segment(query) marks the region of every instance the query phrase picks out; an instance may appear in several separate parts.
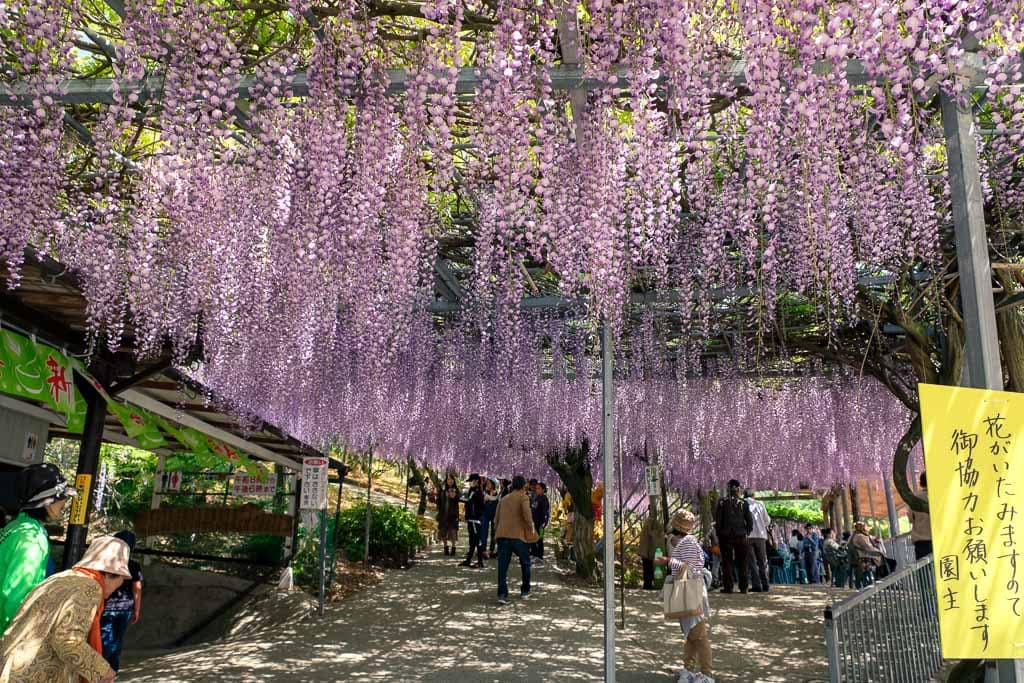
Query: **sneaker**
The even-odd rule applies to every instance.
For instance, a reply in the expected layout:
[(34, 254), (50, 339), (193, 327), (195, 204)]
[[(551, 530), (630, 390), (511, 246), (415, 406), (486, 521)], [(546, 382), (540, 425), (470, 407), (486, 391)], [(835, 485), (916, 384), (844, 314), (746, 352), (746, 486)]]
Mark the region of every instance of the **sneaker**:
[(507, 605), (508, 603), (508, 598), (507, 596), (503, 596), (498, 598), (498, 604), (501, 605)]
[(677, 677), (676, 679), (677, 683), (692, 683), (694, 675), (692, 672), (690, 672), (684, 667), (677, 672)]
[(531, 593), (532, 592), (528, 591), (526, 592), (521, 592), (520, 596), (521, 598), (522, 599), (528, 599)]
[(469, 560), (465, 560), (461, 562), (460, 562), (458, 566), (463, 567), (471, 567), (471, 563)]
[(698, 673), (692, 677), (692, 683), (715, 683), (715, 680), (713, 678), (702, 673)]
[(533, 558), (532, 563), (533, 566), (540, 566), (545, 564), (543, 558)]

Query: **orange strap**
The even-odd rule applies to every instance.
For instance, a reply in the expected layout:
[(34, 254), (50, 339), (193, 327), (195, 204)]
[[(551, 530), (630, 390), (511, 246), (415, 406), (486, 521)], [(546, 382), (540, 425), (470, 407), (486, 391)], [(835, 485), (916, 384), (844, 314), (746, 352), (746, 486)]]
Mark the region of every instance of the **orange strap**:
[[(94, 617), (89, 634), (88, 642), (91, 647), (102, 656), (103, 652), (100, 623), (105, 604), (105, 598), (101, 597), (100, 603)], [(101, 587), (101, 596), (105, 586), (101, 572), (92, 569), (76, 567), (72, 571), (94, 578)], [(81, 678), (82, 683), (88, 683), (87, 679)]]

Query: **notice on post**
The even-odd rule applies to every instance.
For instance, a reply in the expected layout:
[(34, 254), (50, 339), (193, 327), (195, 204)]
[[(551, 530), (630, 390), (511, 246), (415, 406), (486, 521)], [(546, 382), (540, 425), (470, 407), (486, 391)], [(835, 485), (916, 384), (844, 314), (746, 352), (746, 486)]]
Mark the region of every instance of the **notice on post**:
[(305, 457), (303, 461), (300, 509), (307, 510), (321, 510), (327, 508), (328, 466), (328, 459), (321, 457)]
[(1024, 491), (1024, 452), (1018, 447), (1024, 434), (1024, 394), (921, 384), (919, 389), (938, 608), (943, 657), (947, 659), (1024, 658), (1024, 625), (1020, 575), (1018, 571), (1020, 537), (1016, 505)]

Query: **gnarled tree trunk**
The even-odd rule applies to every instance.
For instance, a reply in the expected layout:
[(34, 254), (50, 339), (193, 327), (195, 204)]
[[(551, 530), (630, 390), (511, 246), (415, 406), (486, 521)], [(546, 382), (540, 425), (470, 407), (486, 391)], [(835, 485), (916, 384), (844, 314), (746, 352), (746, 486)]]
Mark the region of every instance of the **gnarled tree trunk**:
[(547, 454), (546, 459), (549, 465), (558, 475), (572, 497), (574, 510), (573, 541), (576, 574), (582, 578), (593, 579), (596, 574), (596, 557), (594, 547), (594, 512), (591, 500), (591, 493), (593, 489), (593, 478), (591, 469), (589, 441), (583, 438), (578, 448), (568, 444), (563, 451), (554, 451)]
[(418, 468), (413, 458), (411, 456), (408, 460), (408, 467), (410, 475), (410, 483), (419, 491), (419, 501), (417, 509), (417, 515), (421, 516), (425, 515), (427, 508), (427, 492), (426, 479), (422, 470)]

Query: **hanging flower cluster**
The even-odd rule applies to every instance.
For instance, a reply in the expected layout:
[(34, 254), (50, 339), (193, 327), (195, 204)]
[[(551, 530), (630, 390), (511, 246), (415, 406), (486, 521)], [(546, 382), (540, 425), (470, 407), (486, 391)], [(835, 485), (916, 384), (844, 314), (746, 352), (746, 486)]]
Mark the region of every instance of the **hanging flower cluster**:
[[(304, 401), (305, 387), (292, 387), (293, 400), (267, 416), (278, 424), (289, 425), (314, 442), (338, 443), (356, 451), (372, 447), (379, 456), (399, 460), (409, 457), (440, 470), (477, 471), (506, 476), (515, 472), (551, 478), (544, 461), (545, 454), (587, 438), (597, 447), (601, 441), (601, 383), (592, 377), (597, 365), (571, 350), (556, 351), (552, 363), (540, 365), (532, 349), (520, 348), (521, 362), (530, 372), (509, 373), (482, 357), (473, 345), (443, 359), (423, 350), (409, 354), (386, 381), (341, 371), (320, 383), (317, 390), (330, 390), (330, 402)], [(643, 480), (641, 454), (658, 454), (673, 487), (690, 490), (714, 488), (733, 477), (760, 488), (793, 488), (802, 483), (822, 487), (859, 478), (876, 478), (887, 471), (894, 447), (910, 418), (906, 410), (875, 380), (809, 377), (769, 382), (754, 379), (644, 378), (638, 370), (617, 382), (615, 421), (628, 489)], [(202, 380), (223, 391), (249, 392), (212, 368), (205, 369)], [(603, 476), (598, 457), (594, 460), (595, 476)], [(265, 401), (252, 401), (251, 406), (265, 411)]]
[(15, 67), (8, 63), (0, 64), (0, 90), (9, 82), (18, 81), (27, 88), (29, 95), (24, 107), (0, 107), (0, 259), (11, 273), (9, 285), (16, 286), (25, 248), (32, 243), (37, 244), (61, 224), (59, 200), (63, 187), (63, 107), (58, 103), (62, 83), (72, 60), (71, 45), (75, 25), (79, 16), (77, 0), (27, 0), (13, 5), (5, 5), (0, 13), (0, 47), (13, 56)]
[[(520, 308), (535, 269), (565, 298), (582, 301), (578, 330), (605, 319), (623, 333), (633, 289), (675, 292), (685, 331), (699, 335), (723, 294), (753, 294), (757, 327), (773, 324), (780, 296), (797, 291), (828, 312), (849, 308), (861, 273), (934, 263), (949, 210), (935, 93), (966, 99), (977, 82), (989, 88), (984, 118), (997, 134), (982, 146), (990, 200), (1003, 216), (1020, 216), (1020, 152), (1024, 115), (1020, 89), (1024, 10), (1018, 0), (890, 0), (849, 4), (815, 0), (633, 0), (589, 2), (580, 19), (581, 66), (592, 89), (583, 99), (554, 86), (564, 41), (551, 3), (507, 0), (492, 2), (494, 28), (466, 50), (465, 18), (476, 6), (463, 0), (430, 0), (420, 10), (429, 27), (411, 50), (396, 49), (358, 3), (339, 3), (307, 51), (283, 51), (253, 66), (247, 62), (249, 36), (225, 9), (200, 0), (128, 0), (114, 57), (113, 104), (101, 108), (87, 179), (65, 179), (60, 83), (71, 71), (78, 8), (74, 1), (25, 1), (0, 16), (5, 58), (1, 80), (29, 90), (27, 106), (0, 109), (0, 253), (14, 284), (26, 244), (49, 250), (79, 273), (88, 301), (92, 333), (119, 347), (128, 322), (140, 355), (156, 353), (169, 339), (180, 356), (202, 338), (207, 378), (242, 411), (275, 417), (318, 440), (344, 434), (352, 443), (394, 438), (393, 448), (439, 458), (532, 457), (571, 435), (594, 434), (594, 388), (585, 379), (594, 339), (563, 334), (551, 318), (530, 318)], [(669, 366), (654, 353), (618, 409), (631, 435), (642, 433), (639, 405), (665, 405), (665, 452), (689, 469), (679, 475), (705, 482), (725, 469), (692, 469), (706, 457), (749, 452), (753, 445), (710, 430), (729, 395), (749, 402), (749, 419), (767, 429), (797, 415), (783, 404), (811, 406), (836, 394), (833, 386), (775, 390), (760, 402), (757, 389), (658, 382)], [(439, 325), (425, 312), (433, 297), (433, 265), (456, 191), (474, 226), (461, 312), (453, 324)], [(843, 387), (829, 423), (803, 435), (808, 448), (842, 462), (843, 438), (866, 450), (869, 442), (843, 421), (847, 415), (871, 416), (871, 389)], [(470, 102), (460, 103), (457, 84), (462, 66), (474, 66), (479, 80)], [(686, 422), (667, 415), (682, 395), (703, 417)], [(309, 96), (295, 97), (288, 83), (305, 62)], [(405, 92), (391, 93), (388, 68), (406, 67)], [(133, 92), (130, 84), (148, 75), (160, 79), (159, 91)], [(466, 438), (426, 426), (439, 420), (465, 429)], [(312, 5), (296, 0), (288, 4), (297, 23)], [(633, 338), (653, 348), (657, 340), (636, 329)], [(552, 358), (564, 353), (574, 366), (558, 369)], [(127, 159), (143, 136), (147, 155)], [(237, 91), (243, 74), (256, 81), (245, 93)]]

